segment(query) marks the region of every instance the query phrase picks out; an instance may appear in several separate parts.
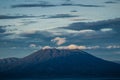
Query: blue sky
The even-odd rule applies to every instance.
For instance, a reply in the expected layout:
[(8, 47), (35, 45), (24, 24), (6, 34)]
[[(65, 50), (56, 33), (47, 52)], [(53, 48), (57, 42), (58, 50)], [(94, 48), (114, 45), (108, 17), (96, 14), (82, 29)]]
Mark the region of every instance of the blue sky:
[(109, 60), (120, 60), (120, 39), (119, 35), (120, 31), (119, 25), (120, 19), (120, 0), (1, 0), (0, 3), (0, 58), (13, 57), (23, 57), (35, 51), (40, 49), (45, 46), (58, 47), (66, 47), (72, 44), (76, 45), (80, 48), (96, 56)]

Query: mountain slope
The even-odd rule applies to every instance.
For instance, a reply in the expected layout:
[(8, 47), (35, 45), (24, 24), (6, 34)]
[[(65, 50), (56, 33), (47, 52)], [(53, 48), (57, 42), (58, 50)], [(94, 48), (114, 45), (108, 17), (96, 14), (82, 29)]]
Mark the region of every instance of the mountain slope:
[(75, 50), (59, 49), (61, 50), (55, 49), (47, 49), (43, 50), (40, 50), (30, 55), (20, 59), (14, 63), (11, 63), (8, 70), (4, 69), (1, 71), (0, 70), (0, 74), (2, 77), (6, 76), (10, 77), (14, 75), (14, 76), (18, 77), (29, 76), (57, 76), (74, 75), (99, 75), (105, 76), (103, 75), (115, 76), (119, 76), (120, 74), (120, 65), (115, 63), (103, 60), (99, 58), (93, 56), (83, 51), (79, 50)]
[(0, 59), (0, 70), (1, 72), (9, 69), (11, 65), (17, 63), (15, 62), (19, 61), (19, 58), (13, 58), (15, 57), (11, 58)]

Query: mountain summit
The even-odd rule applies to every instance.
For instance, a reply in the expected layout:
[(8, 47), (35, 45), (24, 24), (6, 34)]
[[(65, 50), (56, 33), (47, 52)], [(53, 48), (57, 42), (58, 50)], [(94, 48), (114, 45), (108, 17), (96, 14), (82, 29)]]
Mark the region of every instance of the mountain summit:
[[(0, 60), (0, 77), (6, 77), (4, 76), (11, 77), (30, 77), (28, 76), (33, 77), (50, 76), (66, 76), (70, 75), (75, 76), (83, 76), (81, 75), (87, 76), (91, 75), (100, 76), (120, 76), (120, 65), (109, 61), (103, 60), (83, 51), (76, 49), (68, 50), (70, 49), (42, 49), (32, 54), (20, 59), (7, 59)], [(4, 61), (4, 65), (3, 63)]]

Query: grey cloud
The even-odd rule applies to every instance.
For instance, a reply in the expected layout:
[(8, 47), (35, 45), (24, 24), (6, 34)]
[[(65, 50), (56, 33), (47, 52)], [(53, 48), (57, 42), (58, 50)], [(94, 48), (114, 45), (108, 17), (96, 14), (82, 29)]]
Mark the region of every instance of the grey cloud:
[(94, 38), (100, 39), (105, 38), (109, 38), (117, 33), (111, 29), (104, 28), (99, 30), (95, 30), (89, 29), (81, 30), (73, 34), (74, 37), (81, 37), (83, 39), (96, 39)]
[(76, 6), (87, 7), (104, 7), (104, 5), (93, 5), (81, 4), (76, 4)]
[(88, 4), (80, 4), (72, 3), (72, 2), (68, 0), (68, 1), (65, 2), (61, 4), (53, 4), (49, 2), (43, 1), (41, 2), (40, 0), (40, 3), (31, 3), (27, 4), (29, 3), (19, 4), (13, 5), (10, 7), (15, 8), (25, 8), (36, 7), (40, 7), (44, 8), (47, 7), (45, 8), (50, 7), (55, 7), (60, 6), (58, 7), (63, 6), (73, 6), (86, 7), (104, 7), (104, 5), (100, 5)]
[(25, 7), (23, 8), (27, 7), (25, 8), (30, 7), (54, 7), (59, 5), (50, 4), (42, 3), (38, 3), (36, 4), (23, 4), (13, 5), (10, 7), (15, 8)]
[(15, 16), (11, 15), (0, 15), (0, 19), (13, 19), (26, 18), (30, 18), (41, 17), (39, 16), (35, 16), (23, 15), (13, 15)]
[[(47, 31), (43, 31), (35, 30), (31, 31), (27, 30), (29, 31), (26, 30), (26, 32), (23, 32), (19, 34), (19, 36), (25, 37), (29, 39), (39, 39), (37, 38), (42, 39), (46, 41), (48, 38), (54, 37), (53, 34)], [(52, 35), (49, 35), (50, 34)]]
[(7, 31), (6, 27), (8, 26), (0, 26), (0, 42), (1, 44), (4, 40), (3, 39), (7, 36), (12, 35), (10, 33), (6, 33)]
[(82, 4), (77, 4), (70, 0), (64, 0), (66, 1), (62, 4), (60, 5), (63, 6), (73, 6), (86, 7), (104, 7), (104, 5), (100, 5), (90, 4), (84, 4), (80, 3)]
[[(11, 46), (15, 45), (13, 46), (21, 47), (26, 46), (27, 47), (31, 44), (38, 44), (42, 46), (47, 45), (51, 45), (52, 47), (53, 43), (52, 44), (50, 40), (54, 38), (52, 34), (53, 33), (47, 33), (49, 32), (43, 31), (31, 31), (31, 32), (26, 30), (26, 32), (20, 33), (19, 34), (13, 33), (9, 34), (11, 33), (5, 34), (0, 34), (0, 45), (1, 43), (0, 47), (4, 47), (2, 45), (5, 43), (7, 43), (7, 47)], [(49, 34), (50, 34), (52, 35), (50, 36)]]
[(94, 22), (86, 22), (88, 23), (84, 22), (78, 22), (71, 24), (67, 27), (60, 27), (63, 29), (78, 30), (77, 31), (85, 29), (99, 30), (102, 28), (112, 28), (118, 32), (120, 32), (119, 29), (120, 31), (120, 26), (119, 28), (120, 24), (120, 18), (118, 18), (114, 19), (106, 20)]
[(69, 12), (79, 12), (76, 10), (72, 10)]
[(112, 1), (107, 1), (103, 3), (110, 4), (114, 4), (118, 2)]
[(103, 3), (110, 4), (115, 4), (119, 3), (120, 0), (109, 0)]
[(69, 18), (74, 17), (78, 17), (78, 15), (65, 14), (57, 14), (55, 15), (47, 17), (50, 18)]
[(15, 25), (3, 25), (5, 26), (0, 26), (0, 33), (1, 35), (5, 34), (3, 35), (8, 34), (10, 34), (8, 32), (14, 31), (18, 29), (13, 28), (15, 29), (7, 29), (14, 26)]
[(0, 34), (6, 32), (6, 29), (5, 31), (4, 26), (0, 26)]
[[(103, 45), (112, 44), (119, 44), (120, 42), (120, 36), (119, 38), (120, 30), (120, 18), (116, 18), (118, 19), (105, 20), (96, 22), (79, 22), (71, 24), (67, 27), (58, 28), (60, 29), (58, 30), (63, 29), (65, 30), (63, 32), (63, 34), (61, 30), (61, 37), (66, 37), (68, 40), (66, 44), (72, 43), (77, 44), (90, 45), (94, 44), (98, 45), (102, 45), (103, 47)], [(64, 34), (64, 32), (65, 32), (67, 33)], [(68, 31), (70, 32), (67, 32)]]
[(73, 21), (80, 21), (91, 20), (89, 19), (81, 18), (77, 18), (75, 19), (70, 19)]
[(63, 3), (65, 4), (61, 4), (61, 6), (74, 6), (87, 7), (104, 7), (104, 5), (96, 5), (84, 4), (75, 4), (69, 3), (71, 4)]
[(29, 25), (37, 23), (39, 21), (31, 20), (24, 20), (20, 23), (22, 23), (22, 25)]

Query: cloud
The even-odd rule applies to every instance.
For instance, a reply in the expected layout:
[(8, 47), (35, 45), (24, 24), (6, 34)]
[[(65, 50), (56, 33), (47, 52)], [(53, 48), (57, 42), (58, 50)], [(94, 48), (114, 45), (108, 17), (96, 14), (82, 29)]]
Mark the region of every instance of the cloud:
[[(74, 2), (70, 0), (66, 0), (65, 2), (60, 5), (63, 6), (72, 6), (85, 7), (104, 7), (104, 5), (100, 5), (88, 4), (82, 4), (74, 3)], [(75, 12), (76, 12), (76, 11), (75, 10)]]
[(87, 7), (105, 7), (102, 5), (95, 5), (83, 4), (76, 4), (72, 6), (76, 6)]
[(112, 28), (117, 31), (120, 30), (120, 26), (119, 28), (120, 24), (119, 21), (120, 23), (120, 18), (116, 18), (116, 19), (105, 20), (94, 22), (79, 22), (73, 23), (66, 27), (62, 27), (60, 28), (65, 29), (76, 30), (77, 31), (86, 29), (99, 30), (103, 28)]
[(100, 33), (101, 32), (90, 29), (83, 29), (85, 30), (75, 31), (77, 32), (73, 33), (73, 36), (84, 38), (92, 38), (97, 35), (100, 35)]
[(0, 26), (0, 41), (6, 38), (12, 34), (12, 33), (7, 32), (10, 31), (6, 28), (9, 26)]
[(45, 46), (41, 49), (51, 49), (51, 47), (49, 46)]
[(114, 0), (116, 1), (120, 1), (120, 0)]
[(21, 4), (13, 5), (10, 7), (15, 8), (24, 8), (37, 7), (44, 7), (42, 8), (47, 7), (54, 7), (59, 5), (56, 5), (48, 3), (33, 3), (31, 4)]
[(110, 4), (114, 4), (118, 2), (112, 1), (107, 1), (103, 3)]
[(69, 12), (79, 12), (76, 10), (72, 10)]
[(80, 18), (82, 19), (78, 18), (74, 19), (76, 18), (70, 20), (75, 21), (82, 21), (89, 20), (91, 19)]
[(86, 7), (104, 7), (104, 5), (97, 5), (85, 4), (78, 4), (68, 3), (64, 3), (60, 5), (63, 6), (73, 6)]
[(11, 49), (17, 49), (17, 47), (11, 47)]
[(105, 48), (109, 49), (113, 49), (120, 48), (120, 45), (110, 45)]
[(7, 33), (9, 34), (1, 38), (8, 40), (15, 40), (22, 39), (26, 39), (27, 37), (20, 36), (19, 34), (12, 33)]
[(80, 30), (79, 33), (84, 34), (88, 33), (87, 34), (95, 33), (97, 31), (90, 29), (86, 29), (84, 30)]
[[(21, 36), (31, 38), (39, 38), (44, 39), (52, 37), (53, 37), (55, 36), (51, 33), (47, 31), (38, 30), (34, 29), (36, 30), (29, 30), (23, 31), (20, 33), (18, 34)], [(52, 35), (49, 35), (50, 34)]]
[(50, 18), (69, 18), (76, 17), (80, 17), (77, 15), (65, 14), (55, 14), (57, 15), (49, 16), (47, 17)]
[(100, 46), (88, 46), (87, 49), (96, 49), (100, 48)]
[(25, 8), (38, 7), (46, 8), (51, 7), (55, 7), (68, 6), (73, 6), (86, 7), (104, 7), (104, 5), (100, 5), (86, 4), (76, 4), (70, 1), (67, 1), (61, 4), (51, 4), (50, 2), (42, 1), (38, 2), (40, 3), (29, 3), (19, 4), (13, 5), (10, 7), (15, 8)]
[(3, 33), (7, 32), (6, 31), (4, 28), (4, 26), (0, 26), (0, 34)]
[[(13, 33), (9, 35), (2, 37), (6, 40), (10, 40), (21, 41), (26, 44), (30, 44), (33, 43), (38, 44), (42, 46), (52, 44), (51, 42), (51, 38), (52, 40), (55, 36), (51, 33), (46, 31), (34, 30), (25, 30), (27, 31), (22, 31), (16, 34), (17, 33)], [(52, 35), (49, 35), (50, 34)]]
[(105, 32), (110, 32), (114, 30), (111, 28), (103, 28), (101, 29), (100, 30), (100, 31)]
[(97, 46), (86, 46), (82, 45), (70, 44), (71, 45), (64, 46), (60, 46), (56, 47), (46, 46), (42, 47), (42, 49), (50, 49), (54, 48), (59, 49), (69, 49), (71, 50), (76, 49), (85, 50), (89, 50), (98, 49), (102, 47), (95, 45)]
[(28, 25), (34, 24), (38, 22), (39, 21), (31, 20), (24, 20), (20, 23), (25, 26)]
[(103, 37), (101, 36), (106, 37), (108, 35), (117, 33), (115, 31), (114, 32), (112, 28), (103, 28), (99, 30), (86, 29), (80, 30), (79, 31), (73, 30), (74, 32), (75, 33), (71, 32), (73, 36), (78, 36), (82, 38), (84, 37), (89, 38), (97, 37), (95, 38), (99, 37)]
[(86, 47), (84, 46), (78, 46), (74, 44), (72, 44), (68, 46), (67, 45), (67, 49), (86, 49)]
[(81, 45), (71, 44), (67, 46), (61, 46), (56, 48), (61, 49), (75, 49), (86, 50), (97, 49), (101, 47), (99, 46), (87, 46)]
[(15, 15), (16, 16), (8, 15), (0, 15), (0, 19), (13, 19), (26, 18), (30, 18), (41, 17), (39, 16), (35, 16), (23, 15), (17, 15), (19, 16)]
[[(38, 18), (38, 17), (42, 19), (46, 19), (57, 18), (66, 18), (79, 17), (78, 15), (64, 14), (57, 14), (55, 15), (42, 15), (38, 16), (24, 15), (0, 15), (0, 19), (14, 19), (27, 18)], [(38, 21), (25, 21), (21, 23), (25, 24), (23, 25), (27, 25), (32, 23), (36, 23)]]
[[(108, 45), (112, 43), (112, 44), (116, 44), (120, 43), (120, 36), (119, 38), (120, 30), (120, 18), (118, 18), (114, 19), (106, 20), (94, 22), (76, 22), (67, 26), (59, 28), (55, 30), (57, 32), (51, 32), (54, 33), (59, 33), (55, 35), (57, 36), (58, 34), (60, 37), (64, 37), (68, 40), (67, 41), (64, 45), (74, 43), (72, 44), (82, 45), (80, 44), (84, 45), (88, 45), (89, 46), (94, 44), (95, 45), (99, 45), (104, 46)], [(90, 47), (88, 48), (92, 48), (94, 47)]]
[(29, 46), (30, 48), (34, 48), (38, 46), (35, 44), (30, 44)]
[(35, 30), (25, 30), (27, 31), (14, 32), (5, 32), (9, 34), (10, 35), (4, 36), (4, 39), (25, 39), (29, 38), (29, 34), (30, 35), (36, 34), (41, 31)]
[(120, 26), (119, 20), (120, 22), (120, 18), (116, 18), (116, 19), (109, 20), (105, 20), (96, 22), (78, 22), (68, 25), (70, 26), (64, 27), (59, 28), (62, 29), (67, 30), (63, 32), (65, 32), (69, 30), (71, 30), (70, 33), (71, 31), (70, 35), (69, 33), (66, 34), (69, 35), (69, 38), (71, 34), (72, 35), (74, 36), (71, 36), (71, 38), (73, 38), (79, 37), (81, 39), (93, 39), (98, 38), (96, 39), (101, 38), (107, 38), (105, 39), (110, 38), (116, 37), (117, 39), (120, 38), (116, 36), (119, 35), (120, 31), (119, 32), (120, 28), (119, 26)]
[(59, 49), (69, 49), (71, 50), (76, 49), (85, 50), (89, 50), (98, 49), (102, 47), (95, 45), (97, 46), (86, 46), (82, 45), (70, 44), (71, 45), (64, 46), (60, 46), (56, 47), (46, 46), (42, 47), (42, 49), (50, 49), (54, 48)]
[[(113, 20), (109, 20), (94, 22), (87, 22), (81, 23), (79, 22), (71, 24), (70, 25), (66, 27), (58, 28), (46, 31), (32, 30), (28, 30), (20, 32), (22, 33), (16, 34), (17, 33), (13, 34), (5, 35), (0, 35), (0, 44), (3, 44), (3, 42), (12, 41), (8, 43), (9, 45), (14, 44), (16, 45), (17, 44), (21, 43), (22, 45), (27, 44), (29, 44), (28, 45), (32, 43), (33, 44), (38, 44), (42, 46), (49, 45), (54, 47), (58, 45), (63, 45), (58, 47), (59, 48), (67, 48), (69, 47), (65, 45), (73, 44), (77, 44), (77, 49), (79, 45), (79, 48), (84, 50), (99, 49), (101, 48), (101, 46), (106, 49), (110, 48), (111, 46), (108, 45), (112, 44), (116, 44), (120, 43), (120, 36), (119, 38), (120, 30), (120, 19), (111, 19)], [(65, 38), (65, 42), (61, 44), (62, 43), (59, 43), (61, 39), (58, 39), (59, 38)], [(3, 41), (2, 39), (3, 37), (7, 39)], [(50, 41), (54, 39), (57, 40), (52, 42)], [(53, 43), (54, 42), (57, 44), (55, 46)], [(56, 39), (54, 38), (58, 37), (57, 39)], [(108, 46), (106, 46), (107, 44)], [(105, 47), (109, 47), (107, 48)], [(50, 34), (52, 35), (49, 35)], [(114, 47), (115, 49), (115, 46)]]
[(66, 42), (66, 38), (63, 38), (57, 37), (55, 38), (50, 41), (55, 42), (56, 42), (57, 45), (60, 45), (65, 43)]
[(22, 34), (34, 34), (40, 31), (38, 30), (26, 30), (26, 31), (19, 33)]
[(24, 40), (25, 38), (25, 41), (28, 37), (29, 39), (31, 34), (32, 35), (39, 33), (37, 32), (41, 32), (37, 30), (27, 30), (25, 31), (13, 32), (6, 32), (3, 34), (9, 34), (5, 36), (4, 35), (3, 39), (12, 39), (16, 40), (19, 39), (23, 39)]

